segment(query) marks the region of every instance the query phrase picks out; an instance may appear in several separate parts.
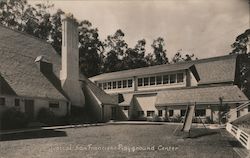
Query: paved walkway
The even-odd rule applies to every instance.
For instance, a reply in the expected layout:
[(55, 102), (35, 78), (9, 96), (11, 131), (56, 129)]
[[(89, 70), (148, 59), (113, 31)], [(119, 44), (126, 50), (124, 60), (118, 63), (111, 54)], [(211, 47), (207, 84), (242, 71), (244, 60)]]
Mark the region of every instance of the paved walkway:
[[(58, 129), (75, 128), (79, 128), (96, 126), (113, 125), (133, 124), (140, 125), (178, 125), (182, 126), (184, 124), (182, 123), (164, 122), (158, 122), (140, 121), (109, 121), (111, 122), (103, 123), (83, 124), (73, 125), (56, 126), (44, 127), (34, 128), (28, 129), (12, 130), (4, 131), (0, 131), (0, 135), (9, 134), (19, 133), (36, 131), (45, 130), (54, 130)], [(208, 128), (212, 129), (225, 128), (225, 126), (224, 125), (210, 124), (205, 124), (205, 127)], [(202, 124), (193, 123), (192, 126), (192, 127), (199, 128), (204, 128), (204, 125)]]

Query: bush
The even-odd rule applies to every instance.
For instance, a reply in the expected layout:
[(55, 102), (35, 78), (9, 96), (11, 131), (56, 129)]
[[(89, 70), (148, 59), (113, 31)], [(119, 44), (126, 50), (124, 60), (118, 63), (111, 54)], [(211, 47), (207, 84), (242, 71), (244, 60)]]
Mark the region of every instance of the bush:
[(47, 108), (41, 108), (38, 112), (37, 116), (37, 120), (42, 123), (49, 125), (54, 125), (56, 121), (56, 117), (54, 113), (49, 109)]
[(15, 108), (14, 107), (6, 109), (2, 112), (0, 120), (1, 120), (0, 128), (5, 130), (8, 129), (16, 129), (25, 128), (29, 122), (28, 117), (25, 113), (19, 111)]

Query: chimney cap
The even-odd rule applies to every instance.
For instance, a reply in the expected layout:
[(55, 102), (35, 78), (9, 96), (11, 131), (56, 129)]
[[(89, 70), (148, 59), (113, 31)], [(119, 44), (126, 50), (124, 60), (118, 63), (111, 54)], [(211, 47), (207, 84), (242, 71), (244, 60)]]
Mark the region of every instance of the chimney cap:
[(71, 13), (66, 13), (62, 15), (61, 16), (62, 21), (68, 20), (66, 21), (71, 21), (76, 24), (77, 24), (77, 20), (75, 19), (73, 14)]

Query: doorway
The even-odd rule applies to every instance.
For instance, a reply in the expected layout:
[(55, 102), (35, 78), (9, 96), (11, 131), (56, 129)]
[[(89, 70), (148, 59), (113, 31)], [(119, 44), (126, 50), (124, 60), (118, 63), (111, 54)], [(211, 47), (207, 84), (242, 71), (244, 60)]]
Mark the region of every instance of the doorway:
[(34, 100), (25, 100), (24, 103), (25, 109), (25, 113), (28, 115), (29, 119), (33, 119), (34, 117)]

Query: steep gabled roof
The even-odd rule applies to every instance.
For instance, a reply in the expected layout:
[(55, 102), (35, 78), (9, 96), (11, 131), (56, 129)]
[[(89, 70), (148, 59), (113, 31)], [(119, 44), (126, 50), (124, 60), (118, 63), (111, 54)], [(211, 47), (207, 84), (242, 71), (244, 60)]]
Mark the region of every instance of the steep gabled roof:
[(37, 97), (54, 99), (63, 100), (67, 100), (54, 86), (39, 70), (35, 62), (36, 57), (41, 55), (46, 56), (51, 63), (53, 63), (53, 70), (57, 77), (59, 76), (60, 66), (60, 56), (58, 55), (50, 44), (29, 35), (0, 26), (0, 71), (1, 75), (8, 84), (18, 96)]
[(228, 55), (224, 56), (210, 58), (197, 60), (172, 64), (168, 64), (153, 66), (142, 68), (127, 70), (109, 73), (106, 73), (92, 77), (90, 79), (91, 81), (108, 80), (122, 78), (126, 78), (135, 76), (157, 74), (163, 72), (168, 72), (182, 70), (187, 69), (191, 66), (194, 65), (198, 73), (200, 80), (198, 83), (199, 84), (221, 83), (226, 82), (232, 82), (235, 80), (236, 66), (236, 61), (237, 55)]

